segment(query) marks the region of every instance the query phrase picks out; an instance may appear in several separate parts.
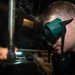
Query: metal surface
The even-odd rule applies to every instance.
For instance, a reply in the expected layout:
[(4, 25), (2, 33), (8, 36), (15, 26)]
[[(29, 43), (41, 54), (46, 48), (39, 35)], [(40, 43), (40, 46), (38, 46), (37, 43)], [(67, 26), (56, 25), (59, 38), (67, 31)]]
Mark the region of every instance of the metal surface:
[(33, 53), (37, 52), (46, 53), (48, 53), (48, 50), (43, 50), (31, 49), (19, 49), (16, 51), (20, 51), (29, 52), (35, 52)]
[(15, 29), (15, 0), (9, 0), (9, 6), (8, 19), (8, 33), (9, 37), (8, 35), (9, 40), (8, 53), (8, 59), (15, 59), (16, 55), (15, 57), (14, 47), (15, 49), (14, 45), (15, 45), (14, 41)]

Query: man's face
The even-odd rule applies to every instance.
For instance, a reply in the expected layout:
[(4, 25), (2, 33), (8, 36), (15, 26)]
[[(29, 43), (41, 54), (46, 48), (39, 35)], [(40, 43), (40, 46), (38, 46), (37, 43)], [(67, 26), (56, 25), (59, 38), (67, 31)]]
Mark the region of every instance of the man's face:
[[(63, 50), (64, 52), (73, 51), (75, 50), (75, 34), (74, 36), (75, 32), (75, 28), (73, 26), (73, 22), (72, 24), (73, 21), (67, 25), (66, 26), (66, 32), (64, 40), (64, 46)], [(52, 45), (54, 49), (55, 49), (58, 54), (61, 54), (61, 37)], [(51, 22), (53, 20), (49, 19), (51, 20), (47, 21), (48, 22)], [(45, 22), (45, 23), (46, 23), (46, 22)]]

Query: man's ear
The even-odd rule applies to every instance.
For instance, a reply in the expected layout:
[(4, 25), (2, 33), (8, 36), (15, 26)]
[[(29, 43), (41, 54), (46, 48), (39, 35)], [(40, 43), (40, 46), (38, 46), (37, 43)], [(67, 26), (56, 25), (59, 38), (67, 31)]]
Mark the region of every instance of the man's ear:
[(73, 18), (72, 22), (71, 20), (71, 24), (75, 29), (75, 18)]

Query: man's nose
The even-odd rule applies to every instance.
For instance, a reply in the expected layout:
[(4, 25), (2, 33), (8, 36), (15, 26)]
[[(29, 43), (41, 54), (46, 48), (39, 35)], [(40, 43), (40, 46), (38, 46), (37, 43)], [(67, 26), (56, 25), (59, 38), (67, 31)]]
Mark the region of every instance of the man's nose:
[(53, 44), (53, 48), (56, 48), (56, 44)]

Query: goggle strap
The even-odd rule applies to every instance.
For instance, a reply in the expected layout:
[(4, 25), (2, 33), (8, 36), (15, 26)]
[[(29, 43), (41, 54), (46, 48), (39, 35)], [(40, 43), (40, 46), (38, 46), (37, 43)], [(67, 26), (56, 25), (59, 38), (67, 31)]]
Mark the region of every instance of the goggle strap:
[(61, 52), (63, 53), (64, 44), (64, 40), (66, 31), (66, 25), (72, 21), (74, 19), (72, 19), (64, 21), (60, 24), (62, 25), (62, 29), (61, 42)]

